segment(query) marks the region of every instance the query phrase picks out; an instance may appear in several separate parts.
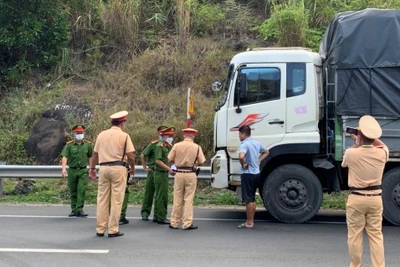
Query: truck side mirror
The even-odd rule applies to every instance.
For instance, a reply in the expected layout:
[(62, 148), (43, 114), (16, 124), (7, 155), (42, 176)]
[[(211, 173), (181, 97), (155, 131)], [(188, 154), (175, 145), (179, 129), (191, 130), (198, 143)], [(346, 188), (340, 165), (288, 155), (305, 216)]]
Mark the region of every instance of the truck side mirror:
[(217, 92), (221, 91), (222, 86), (222, 82), (217, 81), (213, 83), (212, 86), (212, 91)]

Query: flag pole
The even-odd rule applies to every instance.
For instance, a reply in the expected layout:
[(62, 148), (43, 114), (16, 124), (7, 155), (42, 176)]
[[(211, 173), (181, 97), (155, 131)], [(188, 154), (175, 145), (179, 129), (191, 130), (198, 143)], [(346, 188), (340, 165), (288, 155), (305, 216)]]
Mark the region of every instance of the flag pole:
[(186, 125), (187, 128), (190, 128), (191, 121), (191, 117), (189, 112), (190, 106), (190, 101), (191, 95), (190, 97), (191, 92), (190, 88), (188, 88), (187, 99), (187, 110)]

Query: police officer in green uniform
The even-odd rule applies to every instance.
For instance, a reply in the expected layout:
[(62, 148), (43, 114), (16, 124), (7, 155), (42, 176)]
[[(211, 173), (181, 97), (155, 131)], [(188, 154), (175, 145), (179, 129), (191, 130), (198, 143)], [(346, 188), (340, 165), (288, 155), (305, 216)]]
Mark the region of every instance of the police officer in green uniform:
[[(160, 126), (156, 129), (159, 136), (159, 139), (151, 142), (147, 145), (141, 156), (141, 160), (143, 168), (143, 170), (147, 172), (147, 176), (144, 197), (141, 212), (142, 220), (146, 221), (150, 220), (148, 218), (151, 212), (155, 190), (154, 180), (155, 160), (155, 153), (157, 145), (162, 142), (161, 131), (167, 128), (167, 126)], [(158, 213), (157, 212), (157, 207), (155, 206), (154, 214)], [(157, 222), (155, 215), (152, 222)]]
[(154, 173), (155, 195), (156, 193), (155, 202), (155, 211), (154, 218), (158, 224), (170, 224), (170, 222), (167, 218), (168, 192), (168, 174), (175, 175), (175, 171), (168, 165), (168, 154), (172, 147), (173, 137), (175, 130), (174, 126), (161, 131), (162, 138), (162, 142), (158, 143), (156, 147), (155, 154), (155, 169)]
[[(88, 171), (87, 166), (93, 153), (93, 146), (88, 140), (84, 139), (84, 135), (85, 127), (82, 125), (77, 125), (72, 128), (74, 135), (74, 140), (67, 142), (61, 154), (63, 156), (62, 161), (62, 173), (63, 177), (68, 176), (68, 185), (70, 190), (71, 206), (71, 212), (68, 217), (85, 217), (89, 215), (83, 212), (85, 193), (88, 181)], [(67, 164), (69, 167), (67, 172), (66, 168)]]

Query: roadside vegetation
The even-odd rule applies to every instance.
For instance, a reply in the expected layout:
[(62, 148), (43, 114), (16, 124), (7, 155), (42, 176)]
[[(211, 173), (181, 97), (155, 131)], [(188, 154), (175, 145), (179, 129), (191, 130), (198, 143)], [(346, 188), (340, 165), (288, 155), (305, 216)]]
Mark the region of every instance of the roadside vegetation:
[[(81, 103), (90, 107), (95, 115), (87, 126), (86, 137), (95, 139), (96, 134), (109, 126), (108, 116), (121, 109), (130, 111), (127, 131), (131, 136), (139, 155), (145, 146), (154, 136), (156, 127), (161, 124), (173, 126), (180, 129), (185, 127), (186, 93), (188, 86), (194, 90), (195, 100), (195, 113), (191, 125), (200, 131), (195, 141), (201, 144), (208, 159), (212, 156), (213, 124), (214, 107), (220, 96), (209, 90), (213, 81), (225, 79), (226, 65), (234, 54), (256, 46), (305, 46), (317, 51), (322, 36), (328, 24), (336, 13), (348, 10), (360, 10), (368, 7), (385, 8), (400, 8), (400, 1), (396, 0), (174, 0), (25, 0), (24, 5), (12, 0), (2, 0), (0, 4), (1, 15), (0, 20), (0, 129), (0, 160), (12, 164), (35, 164), (35, 159), (27, 156), (23, 145), (43, 111), (56, 104), (63, 103)], [(38, 180), (35, 189), (24, 201), (59, 203), (67, 200), (65, 183), (60, 180)], [(216, 201), (220, 204), (228, 203), (237, 204), (228, 191), (212, 191), (207, 184), (199, 188), (204, 191), (204, 200), (199, 192), (196, 204)], [(25, 197), (7, 196), (0, 201), (20, 201)], [(327, 200), (330, 208), (336, 208), (334, 197), (328, 196)], [(133, 194), (131, 203), (136, 203), (135, 196), (139, 199), (141, 187), (139, 181), (137, 194)], [(88, 201), (95, 197), (91, 191), (95, 185), (90, 185)], [(72, 118), (67, 121), (70, 126), (78, 123)], [(34, 197), (37, 193), (43, 201)], [(53, 164), (59, 164), (58, 158)]]
[[(20, 179), (5, 179), (4, 188), (5, 196), (0, 199), (0, 203), (4, 203), (21, 204), (25, 203), (34, 204), (63, 204), (67, 205), (70, 203), (69, 190), (67, 186), (66, 179), (36, 179), (36, 184), (33, 190), (28, 195), (18, 195), (14, 193), (14, 188)], [(236, 196), (236, 193), (227, 189), (219, 190), (212, 188), (209, 182), (199, 180), (194, 200), (194, 205), (199, 206), (245, 206)], [(339, 194), (324, 194), (324, 200), (321, 209), (332, 210), (340, 210), (345, 209), (345, 204), (346, 192)], [(130, 193), (128, 205), (141, 205), (144, 197), (144, 192), (145, 180), (133, 180), (133, 182), (129, 187)], [(96, 204), (97, 192), (97, 182), (89, 182), (86, 194), (86, 204)], [(173, 195), (173, 182), (170, 180), (169, 189), (169, 204), (172, 205)], [(256, 203), (258, 207), (264, 207), (261, 197), (257, 194), (256, 199)]]

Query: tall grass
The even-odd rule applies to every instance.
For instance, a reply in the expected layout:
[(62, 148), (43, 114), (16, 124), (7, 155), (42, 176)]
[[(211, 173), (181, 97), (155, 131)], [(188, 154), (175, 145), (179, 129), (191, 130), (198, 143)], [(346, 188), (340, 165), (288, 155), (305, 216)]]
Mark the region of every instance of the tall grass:
[(106, 3), (100, 1), (100, 13), (104, 28), (112, 38), (114, 44), (120, 48), (124, 49), (125, 48), (129, 51), (135, 51), (138, 45), (139, 37), (139, 30), (140, 8), (141, 1), (135, 0), (113, 0)]

